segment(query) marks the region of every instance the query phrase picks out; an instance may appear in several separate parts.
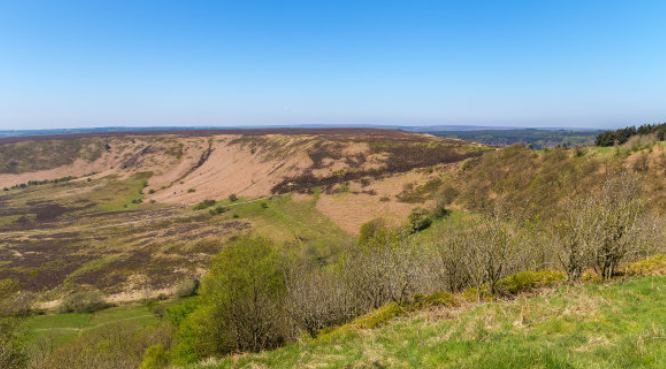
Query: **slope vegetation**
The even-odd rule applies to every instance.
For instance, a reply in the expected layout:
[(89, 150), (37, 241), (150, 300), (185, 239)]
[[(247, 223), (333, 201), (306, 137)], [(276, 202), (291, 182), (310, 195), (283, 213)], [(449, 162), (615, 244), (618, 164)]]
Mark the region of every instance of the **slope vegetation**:
[(666, 332), (662, 317), (666, 312), (666, 277), (648, 277), (629, 280), (610, 285), (596, 284), (557, 288), (533, 297), (521, 297), (514, 300), (480, 304), (467, 304), (454, 308), (436, 308), (396, 320), (379, 329), (350, 330), (346, 333), (314, 340), (304, 340), (298, 343), (275, 351), (231, 357), (220, 361), (214, 361), (191, 368), (466, 368), (660, 368), (666, 367), (666, 346), (663, 342)]

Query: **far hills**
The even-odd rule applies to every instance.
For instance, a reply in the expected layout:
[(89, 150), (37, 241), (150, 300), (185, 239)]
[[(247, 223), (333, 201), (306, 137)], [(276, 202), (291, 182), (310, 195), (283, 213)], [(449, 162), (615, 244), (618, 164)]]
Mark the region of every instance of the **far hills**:
[(415, 207), (434, 207), (433, 197), (446, 173), (453, 173), (468, 160), (480, 157), (488, 148), (478, 144), (417, 133), (371, 129), (297, 129), (293, 130), (213, 131), (162, 131), (82, 133), (22, 138), (0, 138), (0, 195), (0, 278), (18, 279), (26, 291), (45, 292), (44, 301), (56, 301), (68, 291), (90, 288), (103, 290), (114, 301), (133, 300), (170, 292), (182, 279), (202, 277), (211, 258), (225, 243), (249, 232), (265, 235), (279, 244), (293, 245), (313, 259), (326, 264), (357, 235), (361, 224), (379, 218), (393, 226), (402, 225)]
[(592, 129), (564, 128), (553, 127), (543, 128), (530, 128), (506, 126), (445, 125), (417, 126), (364, 125), (310, 125), (288, 126), (267, 126), (227, 127), (223, 128), (219, 127), (117, 127), (83, 128), (65, 129), (29, 130), (0, 130), (0, 142), (3, 137), (25, 137), (98, 133), (105, 133), (118, 132), (122, 133), (143, 132), (203, 131), (215, 131), (223, 133), (227, 131), (241, 131), (256, 130), (261, 131), (287, 129), (339, 129), (344, 128), (385, 129), (432, 134), (441, 137), (458, 138), (487, 145), (504, 146), (520, 143), (538, 148), (549, 147), (554, 147), (558, 145), (573, 146), (582, 146), (594, 143), (595, 137), (603, 131)]

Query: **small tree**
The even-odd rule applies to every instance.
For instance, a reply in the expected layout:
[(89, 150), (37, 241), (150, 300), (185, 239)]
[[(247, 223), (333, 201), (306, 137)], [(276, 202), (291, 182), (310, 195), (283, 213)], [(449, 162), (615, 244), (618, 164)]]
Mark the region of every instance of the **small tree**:
[(417, 232), (428, 228), (432, 225), (432, 220), (428, 211), (420, 207), (416, 207), (418, 208), (414, 208), (408, 218), (409, 220), (409, 225), (412, 232)]
[(208, 355), (250, 351), (254, 352), (278, 346), (286, 340), (284, 312), (283, 308), (285, 291), (284, 274), (281, 268), (283, 264), (282, 258), (268, 241), (262, 238), (249, 237), (230, 244), (215, 258), (210, 272), (203, 281), (200, 292), (202, 297), (201, 306), (189, 315), (179, 331), (179, 344), (176, 350), (176, 356), (183, 357), (185, 362), (199, 359)]

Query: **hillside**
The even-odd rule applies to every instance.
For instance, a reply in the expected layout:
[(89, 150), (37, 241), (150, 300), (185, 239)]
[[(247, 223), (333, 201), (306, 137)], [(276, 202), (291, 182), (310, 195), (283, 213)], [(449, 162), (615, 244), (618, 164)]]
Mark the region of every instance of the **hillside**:
[[(142, 362), (187, 366), (210, 358), (211, 367), (430, 367), (449, 362), (452, 367), (589, 367), (594, 360), (623, 360), (625, 356), (604, 355), (609, 350), (631, 351), (632, 334), (651, 329), (654, 318), (648, 311), (662, 298), (634, 296), (644, 290), (642, 279), (626, 283), (628, 293), (617, 282), (628, 273), (626, 265), (663, 252), (666, 144), (648, 137), (635, 138), (613, 148), (587, 147), (536, 150), (522, 145), (496, 148), (423, 134), (381, 130), (292, 130), (261, 132), (165, 132), (63, 136), (11, 140), (0, 145), (0, 304), (13, 304), (0, 319), (3, 325), (22, 313), (34, 368), (135, 368)], [(654, 278), (650, 288), (659, 293), (665, 281)], [(495, 361), (488, 359), (493, 349), (506, 353)], [(652, 360), (641, 353), (635, 363)], [(617, 321), (628, 312), (634, 320)], [(579, 285), (589, 281), (609, 283)]]
[[(0, 139), (0, 203), (0, 278), (18, 279), (26, 291), (45, 292), (43, 307), (53, 306), (63, 294), (83, 288), (101, 289), (114, 301), (134, 300), (171, 291), (181, 280), (202, 277), (211, 258), (230, 240), (250, 232), (265, 235), (280, 244), (298, 245), (301, 252), (323, 262), (330, 260), (357, 234), (361, 224), (380, 217), (393, 226), (402, 224), (415, 206), (427, 204), (435, 187), (415, 198), (401, 199), (404, 190), (439, 181), (441, 174), (469, 159), (483, 154), (483, 147), (457, 140), (441, 139), (423, 134), (371, 129), (331, 130), (195, 131), (81, 134), (33, 138)], [(204, 206), (193, 207), (204, 200), (212, 200)]]
[(434, 308), (392, 321), (381, 328), (352, 330), (342, 334), (315, 340), (305, 340), (278, 350), (256, 354), (234, 356), (220, 361), (211, 361), (204, 365), (194, 365), (189, 368), (366, 368), (572, 368), (662, 368), (666, 366), (665, 328), (662, 317), (666, 312), (666, 277), (645, 277), (608, 285), (598, 284), (563, 287), (545, 291), (536, 296), (482, 304), (471, 303), (452, 308)]

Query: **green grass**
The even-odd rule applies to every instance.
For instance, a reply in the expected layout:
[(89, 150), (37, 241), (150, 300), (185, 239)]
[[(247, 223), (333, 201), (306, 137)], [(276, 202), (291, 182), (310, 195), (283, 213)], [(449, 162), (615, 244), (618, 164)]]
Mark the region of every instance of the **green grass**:
[(130, 321), (144, 327), (152, 326), (158, 323), (158, 319), (144, 306), (126, 306), (106, 309), (92, 314), (58, 314), (35, 316), (30, 317), (26, 322), (24, 327), (27, 333), (28, 342), (33, 342), (39, 337), (48, 337), (52, 339), (55, 346), (60, 346), (71, 341), (83, 332), (97, 328), (112, 323)]
[(666, 368), (666, 277), (645, 277), (611, 285), (584, 285), (560, 288), (533, 298), (525, 298), (454, 309), (442, 309), (439, 314), (422, 313), (398, 319), (380, 329), (354, 331), (320, 340), (305, 340), (278, 350), (223, 359), (216, 363), (194, 368), (394, 368)]
[(316, 195), (310, 199), (300, 200), (295, 200), (290, 196), (275, 197), (271, 200), (266, 199), (262, 200), (245, 202), (242, 198), (231, 204), (227, 199), (218, 203), (224, 206), (228, 206), (227, 211), (221, 219), (228, 221), (233, 219), (234, 213), (239, 221), (250, 221), (253, 225), (253, 232), (266, 237), (274, 241), (278, 244), (284, 244), (299, 245), (304, 252), (313, 253), (315, 258), (328, 258), (338, 253), (340, 247), (352, 241), (353, 237), (344, 231), (331, 220), (319, 212), (316, 208)]
[(152, 172), (140, 172), (135, 174), (124, 180), (106, 179), (104, 191), (94, 191), (83, 194), (82, 198), (96, 203), (99, 209), (105, 211), (121, 211), (133, 209), (139, 206), (147, 206), (145, 205), (133, 202), (142, 198), (141, 192), (145, 186), (146, 181), (152, 176)]

